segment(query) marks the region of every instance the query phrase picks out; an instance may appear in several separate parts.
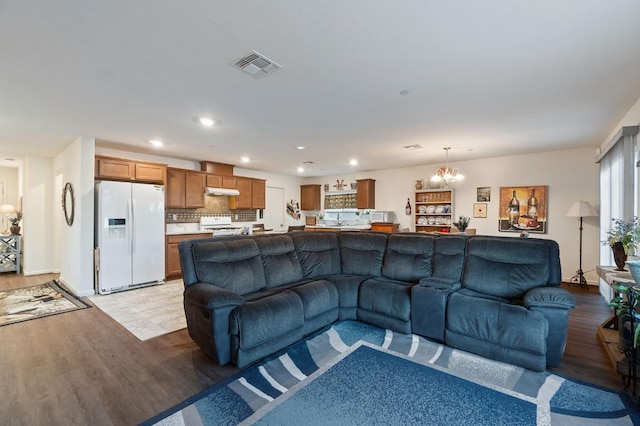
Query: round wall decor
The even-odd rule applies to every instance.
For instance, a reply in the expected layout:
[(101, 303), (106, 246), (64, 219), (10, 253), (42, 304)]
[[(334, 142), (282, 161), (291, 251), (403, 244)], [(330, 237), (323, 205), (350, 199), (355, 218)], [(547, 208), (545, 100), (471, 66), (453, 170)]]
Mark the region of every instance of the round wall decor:
[(74, 206), (75, 202), (73, 188), (72, 184), (69, 182), (67, 182), (64, 187), (62, 195), (62, 206), (64, 213), (66, 222), (68, 226), (72, 226), (74, 219)]

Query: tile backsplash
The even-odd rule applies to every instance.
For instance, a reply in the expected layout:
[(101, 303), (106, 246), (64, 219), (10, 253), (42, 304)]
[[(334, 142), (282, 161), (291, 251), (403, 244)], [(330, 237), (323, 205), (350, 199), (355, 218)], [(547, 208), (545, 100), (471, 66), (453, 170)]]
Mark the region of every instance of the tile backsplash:
[(234, 222), (253, 222), (257, 220), (257, 214), (255, 209), (237, 209), (233, 210), (229, 208), (229, 197), (223, 196), (205, 196), (205, 207), (194, 209), (170, 208), (166, 209), (166, 223), (186, 223), (199, 222), (201, 217), (206, 216), (230, 216)]

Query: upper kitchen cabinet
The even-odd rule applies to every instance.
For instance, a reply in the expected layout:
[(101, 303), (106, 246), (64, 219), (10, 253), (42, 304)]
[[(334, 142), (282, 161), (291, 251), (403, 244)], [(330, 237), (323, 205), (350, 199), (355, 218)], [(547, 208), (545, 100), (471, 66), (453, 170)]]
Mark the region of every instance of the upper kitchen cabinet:
[(261, 179), (252, 179), (252, 208), (259, 209), (266, 209), (266, 181)]
[(231, 197), (229, 205), (230, 209), (264, 209), (266, 197), (265, 195), (266, 187), (266, 180), (235, 176), (235, 188), (241, 193), (237, 196)]
[(166, 164), (141, 161), (136, 161), (118, 158), (99, 156), (95, 156), (95, 179), (102, 180), (108, 180), (164, 184), (165, 182), (167, 168)]
[(300, 206), (301, 210), (320, 210), (321, 206), (321, 185), (317, 184), (311, 184), (307, 185), (300, 185)]
[(209, 187), (217, 188), (236, 189), (236, 177), (232, 176), (228, 176), (207, 174), (206, 177), (206, 186)]
[(241, 193), (231, 199), (229, 207), (232, 209), (247, 209), (252, 208), (251, 201), (252, 203), (252, 185), (251, 178), (240, 177), (236, 177), (236, 189)]
[(375, 209), (375, 179), (362, 179), (357, 181), (357, 209)]
[(204, 207), (204, 192), (206, 181), (206, 174), (201, 172), (181, 169), (167, 168), (167, 181), (165, 193), (165, 203), (167, 208), (200, 208)]

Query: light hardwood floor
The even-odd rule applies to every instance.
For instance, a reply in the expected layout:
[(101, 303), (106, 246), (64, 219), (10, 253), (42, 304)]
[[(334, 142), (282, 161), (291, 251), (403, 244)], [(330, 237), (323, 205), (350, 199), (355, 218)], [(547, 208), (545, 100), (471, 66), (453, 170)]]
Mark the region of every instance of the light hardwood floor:
[[(230, 366), (221, 367), (204, 355), (190, 339), (186, 330), (181, 330), (141, 342), (96, 307), (0, 327), (0, 425), (133, 425), (152, 417), (213, 384), (233, 375), (239, 370)], [(595, 289), (586, 290), (568, 287), (578, 300), (578, 307), (571, 312), (567, 348), (560, 367), (552, 369), (554, 373), (618, 390), (622, 389), (620, 377), (613, 371), (605, 352), (596, 337), (596, 327), (609, 316), (610, 310)], [(57, 276), (47, 275), (25, 277), (14, 274), (1, 274), (0, 290), (38, 284)]]

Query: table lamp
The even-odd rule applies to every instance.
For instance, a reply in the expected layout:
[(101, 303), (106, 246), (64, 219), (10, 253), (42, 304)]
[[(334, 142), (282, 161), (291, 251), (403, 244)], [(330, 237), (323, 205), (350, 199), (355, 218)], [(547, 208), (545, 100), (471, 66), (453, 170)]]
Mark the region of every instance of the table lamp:
[(3, 214), (3, 234), (9, 234), (8, 221), (4, 221), (7, 219), (7, 215), (12, 213), (16, 213), (17, 211), (15, 207), (13, 205), (9, 204), (4, 204), (0, 205), (0, 214)]

